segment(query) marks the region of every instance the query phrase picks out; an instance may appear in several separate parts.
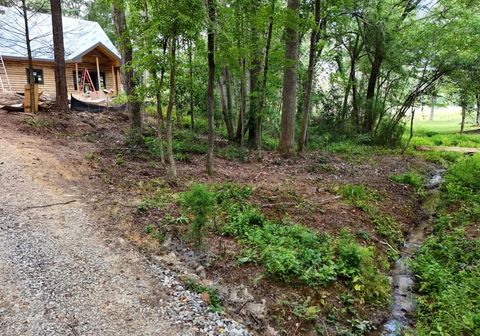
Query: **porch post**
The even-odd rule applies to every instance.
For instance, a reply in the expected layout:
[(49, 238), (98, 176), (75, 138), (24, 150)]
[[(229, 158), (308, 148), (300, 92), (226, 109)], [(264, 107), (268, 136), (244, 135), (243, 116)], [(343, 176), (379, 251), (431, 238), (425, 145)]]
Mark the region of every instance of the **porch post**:
[(118, 94), (117, 90), (116, 81), (116, 74), (114, 64), (112, 64), (112, 81), (114, 93), (116, 95)]
[(75, 81), (77, 88), (77, 94), (80, 94), (79, 79), (78, 67), (78, 63), (75, 63)]
[(98, 88), (99, 93), (102, 89), (101, 82), (100, 69), (99, 64), (99, 60), (97, 56), (96, 58), (97, 75), (98, 86), (99, 90)]

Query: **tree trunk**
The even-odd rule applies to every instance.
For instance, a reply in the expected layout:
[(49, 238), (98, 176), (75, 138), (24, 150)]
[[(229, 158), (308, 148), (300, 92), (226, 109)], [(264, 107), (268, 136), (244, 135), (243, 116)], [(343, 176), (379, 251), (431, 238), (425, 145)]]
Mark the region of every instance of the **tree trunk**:
[(125, 92), (127, 96), (127, 109), (130, 119), (132, 136), (131, 140), (135, 142), (141, 142), (141, 137), (142, 119), (140, 107), (141, 105), (137, 96), (134, 91), (136, 85), (135, 80), (135, 75), (131, 65), (133, 57), (133, 49), (126, 22), (124, 2), (119, 0), (113, 0), (113, 18), (117, 34), (119, 37), (119, 45), (122, 58), (122, 76)]
[[(226, 81), (224, 77), (220, 76), (218, 80), (219, 93), (221, 102), (222, 112), (229, 140), (233, 140), (235, 137), (231, 112), (231, 101), (230, 102), (230, 107), (229, 105), (227, 95), (225, 91), (223, 83), (225, 83), (225, 87), (226, 85)], [(230, 99), (231, 100), (231, 96)]]
[(378, 44), (375, 48), (374, 60), (372, 64), (369, 78), (368, 82), (366, 98), (366, 107), (364, 125), (364, 131), (368, 133), (372, 132), (374, 128), (376, 119), (375, 95), (375, 91), (378, 79), (380, 75), (381, 66), (383, 61), (383, 56), (381, 48)]
[(241, 67), (240, 82), (240, 87), (239, 100), (240, 98), (237, 126), (237, 131), (236, 140), (242, 147), (243, 143), (244, 125), (244, 121), (246, 109), (246, 82), (245, 78), (246, 74), (245, 65), (245, 59), (243, 58), (240, 62)]
[(307, 139), (307, 134), (311, 105), (311, 95), (315, 68), (320, 51), (317, 51), (317, 47), (321, 34), (321, 13), (320, 8), (321, 4), (321, 0), (315, 0), (315, 22), (316, 26), (312, 30), (310, 38), (309, 63), (308, 62), (307, 75), (303, 87), (303, 96), (301, 116), (301, 128), (298, 146), (299, 152), (304, 152)]
[[(287, 20), (287, 26), (285, 30), (285, 61), (282, 96), (282, 109), (280, 131), (279, 152), (285, 156), (291, 156), (295, 150), (295, 123), (296, 101), (297, 73), (299, 39), (296, 18), (291, 20)], [(300, 0), (288, 0), (287, 7), (290, 15), (298, 16)]]
[(480, 93), (477, 93), (476, 98), (476, 108), (477, 112), (476, 117), (476, 126), (480, 126)]
[(194, 92), (193, 73), (192, 52), (192, 41), (189, 41), (188, 49), (189, 65), (189, 86), (190, 94), (189, 101), (191, 125), (191, 129), (194, 130), (194, 96)]
[(464, 132), (466, 116), (467, 109), (465, 105), (463, 103), (462, 105), (462, 113), (461, 126), (460, 133), (463, 134)]
[[(252, 149), (259, 149), (261, 144), (260, 123), (260, 104), (261, 86), (259, 82), (262, 68), (262, 49), (259, 45), (259, 32), (254, 22), (251, 27), (250, 35), (251, 44), (253, 47), (251, 58), (251, 67), (249, 70), (250, 80), (249, 111), (249, 116), (247, 125), (248, 127), (248, 146)], [(252, 5), (250, 9), (250, 14), (254, 16), (259, 9), (259, 1), (252, 1)]]
[(436, 96), (435, 93), (432, 97), (432, 102), (431, 109), (429, 117), (429, 121), (433, 121), (434, 119), (435, 108), (436, 100)]
[(232, 141), (235, 139), (235, 133), (233, 125), (233, 119), (232, 96), (231, 89), (230, 74), (228, 69), (225, 65), (224, 70), (224, 77), (225, 89), (226, 107), (227, 117), (228, 121), (227, 128), (229, 140)]
[[(250, 104), (248, 126), (248, 146), (252, 149), (259, 149), (261, 140), (260, 129), (260, 96), (259, 79), (261, 71), (261, 61), (258, 50), (254, 50), (254, 58), (252, 62), (252, 68), (250, 71)], [(258, 43), (254, 43), (255, 47)], [(258, 46), (255, 48), (258, 49)], [(256, 32), (253, 34), (257, 34)]]
[(32, 113), (36, 112), (35, 106), (34, 88), (33, 63), (31, 47), (31, 42), (29, 33), (29, 29), (27, 9), (26, 1), (22, 0), (22, 11), (24, 22), (25, 34), (25, 38), (27, 50), (28, 63), (29, 77), (30, 99), (30, 106)]
[[(160, 77), (159, 81), (156, 76), (157, 76), (155, 72), (153, 74), (156, 80), (158, 80), (158, 85), (156, 95), (157, 111), (157, 115), (158, 127), (157, 134), (159, 141), (160, 159), (162, 165), (165, 165), (165, 158), (163, 148), (163, 131), (164, 127), (163, 110), (162, 104), (163, 104), (162, 98), (163, 80), (164, 82), (165, 67), (162, 63)], [(163, 43), (163, 59), (165, 59), (167, 45), (168, 43), (168, 39), (165, 39)]]
[(208, 148), (206, 164), (207, 175), (212, 176), (214, 172), (213, 167), (214, 137), (214, 92), (215, 70), (215, 62), (214, 58), (215, 46), (214, 26), (215, 20), (215, 7), (214, 0), (206, 0), (207, 9), (209, 22), (207, 30), (208, 70), (207, 100), (208, 135)]
[(167, 141), (167, 155), (169, 166), (169, 176), (172, 182), (176, 182), (177, 176), (176, 167), (173, 152), (173, 133), (172, 116), (173, 108), (175, 104), (175, 87), (176, 65), (176, 39), (175, 37), (171, 39), (170, 46), (170, 51), (171, 65), (170, 69), (169, 90), (169, 100), (167, 108), (166, 121), (166, 125), (167, 129), (166, 133)]
[(62, 19), (61, 0), (50, 0), (51, 9), (52, 27), (54, 50), (54, 55), (55, 63), (54, 67), (56, 94), (56, 106), (58, 110), (64, 112), (69, 110), (65, 66), (65, 57), (63, 35), (63, 26)]

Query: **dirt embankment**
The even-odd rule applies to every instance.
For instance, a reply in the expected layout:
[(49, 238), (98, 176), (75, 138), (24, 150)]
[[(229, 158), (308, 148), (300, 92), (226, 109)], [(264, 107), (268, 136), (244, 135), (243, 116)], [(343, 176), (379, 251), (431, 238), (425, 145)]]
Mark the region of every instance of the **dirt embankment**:
[[(53, 155), (71, 166), (74, 171), (83, 177), (80, 187), (90, 200), (98, 215), (109, 219), (105, 229), (134, 243), (149, 256), (158, 255), (173, 268), (197, 278), (205, 284), (218, 286), (229, 312), (263, 334), (267, 332), (274, 334), (273, 327), (281, 334), (302, 335), (314, 334), (318, 325), (294, 313), (293, 303), (321, 307), (322, 313), (317, 321), (328, 332), (334, 332), (338, 326), (349, 326), (366, 319), (379, 328), (388, 316), (388, 309), (355, 302), (353, 313), (340, 298), (343, 288), (341, 284), (321, 288), (298, 285), (286, 285), (262, 275), (262, 267), (255, 265), (239, 266), (235, 257), (242, 248), (234, 239), (210, 233), (206, 239), (208, 248), (201, 251), (193, 249), (186, 237), (188, 227), (179, 223), (170, 221), (182, 213), (176, 201), (167, 202), (164, 208), (138, 212), (137, 207), (150, 189), (161, 185), (174, 200), (177, 193), (186, 190), (191, 182), (220, 183), (226, 181), (250, 185), (254, 188), (253, 201), (270, 218), (282, 218), (287, 216), (293, 221), (319, 232), (337, 234), (343, 229), (348, 229), (363, 243), (371, 244), (387, 259), (391, 247), (379, 233), (368, 214), (345, 201), (333, 190), (341, 184), (361, 184), (377, 191), (383, 198), (378, 204), (379, 210), (393, 217), (400, 231), (406, 235), (424, 216), (419, 199), (413, 189), (390, 181), (388, 176), (414, 170), (427, 171), (431, 166), (415, 159), (398, 156), (370, 156), (356, 157), (323, 153), (314, 153), (288, 160), (283, 159), (274, 153), (265, 153), (261, 161), (256, 160), (254, 155), (247, 155), (242, 161), (215, 158), (216, 175), (211, 179), (204, 173), (204, 156), (191, 154), (185, 162), (177, 162), (179, 178), (177, 185), (166, 184), (166, 172), (156, 159), (141, 151), (131, 151), (124, 143), (128, 125), (124, 116), (105, 114), (80, 114), (38, 118), (34, 121), (19, 115), (2, 118), (2, 124), (46, 140)], [(166, 238), (162, 244), (145, 233), (145, 227), (153, 223)], [(64, 154), (72, 150), (77, 153), (75, 159)], [(225, 146), (224, 142), (219, 142), (217, 146)]]

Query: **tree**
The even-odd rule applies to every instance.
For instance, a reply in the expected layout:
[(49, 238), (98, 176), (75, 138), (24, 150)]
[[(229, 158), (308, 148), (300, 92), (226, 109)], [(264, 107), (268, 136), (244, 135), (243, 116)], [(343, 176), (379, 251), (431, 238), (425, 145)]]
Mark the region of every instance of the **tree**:
[(169, 100), (167, 110), (166, 120), (167, 134), (167, 154), (169, 165), (169, 176), (172, 181), (176, 181), (177, 175), (175, 161), (173, 153), (173, 130), (172, 113), (175, 102), (175, 93), (176, 89), (175, 84), (177, 60), (176, 59), (176, 46), (177, 42), (176, 37), (172, 37), (170, 44), (170, 60), (171, 64), (170, 69)]
[(291, 156), (294, 152), (295, 123), (296, 103), (297, 69), (299, 41), (298, 26), (298, 13), (300, 2), (299, 0), (288, 0), (287, 7), (289, 19), (287, 19), (285, 33), (285, 61), (282, 100), (282, 108), (279, 145), (278, 149), (280, 153), (286, 156)]
[(321, 14), (321, 0), (315, 0), (314, 5), (314, 25), (311, 32), (310, 41), (309, 57), (307, 73), (303, 86), (303, 97), (301, 115), (301, 128), (298, 149), (301, 153), (304, 151), (306, 143), (308, 126), (311, 107), (311, 97), (315, 68), (318, 57), (321, 52), (318, 47), (320, 39), (326, 28), (326, 19), (322, 19)]
[(127, 110), (129, 115), (131, 126), (131, 140), (135, 143), (141, 142), (142, 134), (142, 119), (140, 107), (140, 102), (135, 91), (136, 85), (135, 73), (132, 66), (133, 54), (133, 46), (125, 15), (125, 3), (121, 0), (113, 0), (113, 17), (117, 34), (119, 37), (119, 41), (120, 51), (122, 55), (122, 76), (125, 92), (127, 96)]
[(50, 0), (51, 10), (52, 26), (54, 50), (55, 68), (54, 66), (56, 94), (56, 106), (58, 110), (64, 112), (69, 110), (66, 78), (65, 71), (65, 55), (63, 39), (63, 28), (62, 17), (61, 0)]
[(207, 11), (208, 15), (207, 40), (208, 57), (208, 73), (207, 96), (207, 108), (208, 130), (208, 149), (206, 163), (207, 174), (211, 176), (214, 172), (213, 165), (214, 139), (214, 93), (215, 71), (215, 60), (214, 56), (215, 50), (215, 34), (214, 30), (215, 18), (215, 5), (214, 0), (206, 0)]

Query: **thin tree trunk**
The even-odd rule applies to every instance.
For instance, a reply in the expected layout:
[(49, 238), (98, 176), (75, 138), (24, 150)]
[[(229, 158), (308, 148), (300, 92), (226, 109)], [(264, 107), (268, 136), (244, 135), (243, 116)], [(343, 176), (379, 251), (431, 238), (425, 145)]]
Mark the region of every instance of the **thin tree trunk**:
[(223, 117), (227, 131), (228, 139), (230, 140), (234, 137), (234, 133), (232, 119), (228, 112), (227, 104), (224, 87), (222, 81), (222, 77), (221, 75), (218, 79), (218, 87)]
[(25, 34), (25, 38), (27, 50), (28, 63), (29, 75), (30, 99), (30, 108), (32, 113), (36, 112), (35, 106), (34, 88), (33, 63), (31, 47), (31, 43), (29, 29), (26, 1), (22, 0), (22, 10), (24, 22)]
[[(280, 131), (279, 152), (285, 156), (291, 156), (295, 150), (295, 124), (296, 102), (297, 72), (298, 53), (299, 45), (299, 39), (296, 19), (292, 19), (289, 23), (287, 19), (287, 26), (285, 30), (285, 62), (282, 97), (282, 109)], [(298, 16), (300, 0), (288, 0), (287, 4), (288, 14)]]
[(52, 28), (54, 47), (54, 55), (55, 63), (54, 68), (56, 92), (56, 106), (58, 110), (64, 112), (69, 110), (66, 78), (65, 65), (65, 57), (63, 35), (63, 26), (62, 19), (61, 0), (51, 0), (50, 3), (51, 6)]
[(215, 62), (214, 58), (215, 46), (214, 26), (215, 20), (215, 7), (214, 0), (206, 0), (207, 9), (209, 22), (207, 30), (208, 70), (207, 100), (208, 135), (208, 147), (206, 163), (206, 170), (208, 175), (212, 176), (214, 172), (213, 165), (214, 139), (214, 92), (215, 70)]
[(477, 112), (476, 117), (476, 126), (480, 126), (480, 93), (477, 93), (476, 98), (476, 108)]
[[(248, 146), (252, 149), (258, 149), (261, 142), (260, 125), (261, 112), (260, 109), (260, 104), (261, 86), (259, 82), (262, 68), (262, 49), (259, 45), (259, 32), (254, 23), (251, 28), (251, 43), (253, 47), (252, 54), (251, 68), (249, 69), (250, 81), (249, 110), (249, 114), (247, 126), (248, 126)], [(253, 1), (250, 10), (250, 15), (255, 15), (259, 8), (259, 1)]]
[(193, 88), (194, 88), (193, 84), (193, 73), (192, 52), (192, 41), (189, 41), (188, 49), (189, 65), (189, 86), (190, 94), (189, 101), (190, 109), (191, 127), (193, 131), (195, 129), (194, 124), (194, 96), (193, 98), (194, 93)]
[(467, 109), (465, 105), (463, 103), (462, 106), (462, 113), (461, 126), (460, 133), (462, 134), (464, 133), (465, 125), (466, 115)]
[(306, 78), (304, 82), (303, 91), (303, 98), (301, 116), (301, 128), (298, 146), (299, 153), (304, 151), (307, 139), (307, 134), (311, 105), (311, 95), (315, 68), (318, 57), (321, 51), (317, 51), (317, 47), (321, 34), (321, 12), (320, 8), (321, 4), (321, 0), (315, 0), (315, 19), (316, 27), (312, 29), (310, 40), (309, 61)]
[(172, 182), (176, 182), (177, 176), (176, 167), (173, 152), (173, 133), (172, 116), (173, 108), (175, 104), (175, 87), (176, 65), (176, 39), (175, 37), (171, 39), (170, 46), (170, 57), (171, 61), (169, 89), (169, 102), (167, 107), (166, 122), (167, 132), (166, 130), (167, 144), (167, 155), (169, 166), (169, 176)]
[(230, 141), (233, 141), (235, 138), (235, 131), (233, 125), (232, 101), (231, 86), (230, 78), (230, 74), (226, 65), (224, 68), (224, 75), (225, 91), (227, 119), (228, 121), (227, 126), (228, 136)]
[(236, 138), (238, 143), (242, 146), (243, 144), (244, 125), (244, 121), (246, 109), (246, 82), (245, 77), (246, 73), (245, 68), (245, 59), (243, 58), (240, 62), (241, 66), (240, 83), (240, 87), (239, 100), (240, 98), (237, 126), (237, 133)]
[(403, 155), (405, 152), (407, 150), (412, 138), (413, 138), (413, 130), (414, 122), (415, 110), (416, 109), (412, 108), (412, 111), (410, 123), (410, 134), (408, 139), (403, 149), (402, 150), (401, 154)]
[(436, 96), (435, 93), (432, 97), (432, 102), (431, 109), (429, 117), (429, 121), (433, 121), (434, 119), (435, 108), (436, 100)]
[(383, 55), (380, 46), (376, 46), (375, 51), (374, 60), (372, 64), (369, 78), (368, 82), (366, 98), (366, 107), (364, 125), (364, 131), (368, 133), (372, 132), (374, 128), (376, 119), (375, 92), (377, 81), (380, 75), (380, 71), (383, 60)]
[(129, 115), (131, 124), (132, 140), (135, 142), (141, 142), (142, 117), (140, 107), (141, 105), (137, 96), (134, 91), (136, 85), (134, 72), (131, 66), (133, 55), (133, 48), (126, 22), (124, 2), (119, 0), (113, 0), (113, 18), (117, 34), (119, 37), (119, 44), (122, 57), (122, 77), (124, 84), (125, 92), (127, 96), (127, 108)]
[[(161, 71), (156, 94), (157, 110), (157, 115), (158, 127), (157, 134), (159, 141), (160, 159), (162, 165), (165, 165), (165, 157), (163, 147), (163, 133), (164, 125), (162, 101), (162, 93), (165, 70), (165, 66), (162, 63)], [(163, 59), (165, 59), (167, 45), (168, 43), (168, 39), (165, 39), (163, 45)], [(156, 74), (154, 71), (153, 75), (157, 81)]]

